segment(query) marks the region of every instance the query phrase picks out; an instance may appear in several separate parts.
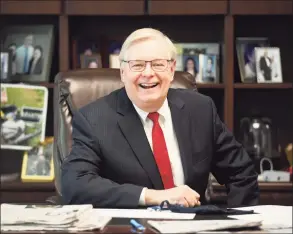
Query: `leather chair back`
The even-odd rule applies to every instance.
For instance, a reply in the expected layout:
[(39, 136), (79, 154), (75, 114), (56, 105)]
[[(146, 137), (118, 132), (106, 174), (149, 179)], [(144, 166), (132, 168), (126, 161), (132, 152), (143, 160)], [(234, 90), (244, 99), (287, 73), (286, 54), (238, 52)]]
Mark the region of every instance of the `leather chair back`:
[[(53, 154), (54, 160), (55, 182), (56, 190), (59, 196), (62, 196), (60, 182), (60, 168), (63, 161), (69, 154), (72, 146), (72, 127), (71, 122), (74, 111), (88, 104), (93, 101), (106, 95), (117, 89), (123, 87), (123, 84), (120, 79), (120, 73), (119, 69), (101, 68), (103, 69), (83, 69), (59, 73), (55, 78), (54, 93), (54, 150)], [(178, 88), (196, 89), (193, 76), (186, 72), (176, 72), (171, 87)]]

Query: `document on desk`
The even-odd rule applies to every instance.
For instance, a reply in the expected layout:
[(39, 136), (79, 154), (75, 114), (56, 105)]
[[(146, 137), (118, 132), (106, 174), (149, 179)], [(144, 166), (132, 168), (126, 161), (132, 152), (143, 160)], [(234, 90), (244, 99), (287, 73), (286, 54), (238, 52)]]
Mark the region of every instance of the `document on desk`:
[(248, 221), (244, 220), (202, 220), (172, 221), (159, 221), (152, 220), (148, 221), (149, 226), (150, 225), (161, 233), (195, 233), (208, 231), (227, 230), (244, 228), (248, 228), (259, 227), (261, 224), (261, 220)]
[[(260, 219), (262, 220), (262, 224), (261, 228), (264, 230), (269, 231), (267, 232), (281, 230), (280, 232), (287, 233), (292, 233), (292, 218), (293, 208), (292, 206), (288, 206), (266, 205), (261, 205), (260, 206), (242, 207), (239, 209), (243, 210), (249, 210), (253, 209), (255, 213), (255, 214), (236, 215), (230, 216), (229, 217), (243, 220), (252, 221), (256, 219)], [(284, 230), (288, 230), (290, 232), (288, 232)]]
[(97, 216), (108, 216), (114, 218), (136, 218), (157, 219), (170, 219), (189, 220), (194, 219), (195, 215), (196, 214), (188, 213), (176, 213), (169, 211), (159, 211), (144, 209), (102, 209), (98, 208), (94, 210)]

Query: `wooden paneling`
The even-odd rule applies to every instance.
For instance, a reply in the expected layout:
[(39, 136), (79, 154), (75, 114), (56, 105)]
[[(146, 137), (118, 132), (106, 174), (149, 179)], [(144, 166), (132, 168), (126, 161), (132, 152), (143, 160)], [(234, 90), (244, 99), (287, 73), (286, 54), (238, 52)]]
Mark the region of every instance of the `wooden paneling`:
[(292, 8), (293, 10), (292, 4), (293, 4), (292, 0), (256, 0), (252, 1), (244, 0), (230, 0), (230, 12), (231, 14), (246, 15), (251, 15), (255, 14), (260, 15), (264, 14), (266, 15), (270, 15), (277, 14), (275, 15), (286, 14), (292, 14)]
[(61, 13), (61, 9), (62, 9), (61, 5), (61, 0), (1, 0), (1, 14), (30, 14), (34, 15), (45, 14), (53, 14), (57, 15)]
[(183, 15), (181, 14), (188, 15), (195, 15), (222, 14), (226, 14), (227, 12), (227, 0), (196, 0), (192, 1), (188, 0), (176, 0), (178, 1), (170, 0), (150, 0), (148, 7), (150, 16), (151, 15)]
[(71, 15), (144, 15), (144, 1), (142, 0), (100, 0), (65, 0), (65, 10), (66, 14)]

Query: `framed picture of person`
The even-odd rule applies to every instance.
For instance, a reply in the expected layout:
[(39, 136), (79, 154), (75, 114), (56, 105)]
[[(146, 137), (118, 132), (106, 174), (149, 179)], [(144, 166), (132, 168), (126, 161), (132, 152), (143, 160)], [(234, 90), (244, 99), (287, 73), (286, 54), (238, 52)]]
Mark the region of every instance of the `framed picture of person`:
[(21, 180), (24, 182), (50, 182), (54, 180), (54, 176), (53, 153), (53, 137), (47, 137), (44, 142), (41, 142), (30, 150), (25, 152), (23, 158), (21, 173)]
[(194, 76), (194, 82), (196, 83), (200, 82), (201, 78), (199, 72), (199, 54), (193, 54), (183, 53), (182, 59), (183, 65), (183, 71), (187, 72)]
[(81, 68), (92, 68), (90, 69), (98, 68), (102, 68), (101, 55), (99, 54), (86, 55), (82, 54), (80, 59), (81, 61)]
[(199, 56), (200, 70), (201, 78), (200, 82), (203, 83), (218, 83), (219, 81), (218, 77), (217, 64), (217, 55), (209, 54), (202, 54)]
[(238, 62), (240, 72), (241, 80), (244, 83), (255, 83), (256, 81), (256, 67), (255, 52), (254, 48), (257, 47), (264, 47), (269, 45), (269, 43), (268, 38), (236, 38), (236, 47)]
[(21, 84), (9, 84), (3, 83), (1, 86), (1, 116), (0, 127), (1, 136), (0, 140), (1, 144), (1, 148), (5, 149), (24, 150), (29, 150), (39, 142), (45, 140), (45, 134), (47, 113), (48, 97), (48, 90), (46, 87)]
[(1, 35), (4, 35), (4, 49), (10, 50), (12, 54), (12, 76), (14, 81), (23, 82), (27, 81), (32, 82), (48, 82), (51, 68), (52, 53), (54, 37), (54, 31), (53, 25), (31, 25), (29, 26), (11, 26), (4, 29)]
[(12, 68), (12, 53), (8, 50), (4, 51), (1, 51), (0, 54), (1, 57), (0, 58), (1, 67), (0, 68), (1, 79), (1, 83), (7, 83), (11, 82)]
[(255, 50), (256, 62), (257, 82), (260, 83), (283, 83), (281, 62), (280, 49), (276, 47), (256, 47)]

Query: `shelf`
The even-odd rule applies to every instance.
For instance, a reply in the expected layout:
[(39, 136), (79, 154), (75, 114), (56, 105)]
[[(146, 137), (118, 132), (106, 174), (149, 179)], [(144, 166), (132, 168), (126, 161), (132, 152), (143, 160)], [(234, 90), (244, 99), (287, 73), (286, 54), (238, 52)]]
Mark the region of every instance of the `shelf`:
[(0, 14), (12, 14), (10, 15), (18, 14), (25, 15), (29, 14), (34, 15), (57, 15), (61, 14), (61, 0), (43, 0), (39, 1), (33, 0), (0, 0), (1, 2)]
[(96, 1), (90, 0), (65, 0), (65, 13), (69, 15), (144, 15), (144, 0), (94, 0)]
[(174, 0), (149, 0), (149, 14), (152, 15), (183, 15), (181, 14), (188, 15), (209, 15), (213, 14), (214, 15), (227, 14), (228, 4), (228, 0), (208, 0), (210, 1), (204, 0)]
[(196, 87), (199, 89), (224, 89), (225, 85), (223, 84), (196, 84)]
[(291, 83), (277, 83), (271, 84), (265, 83), (259, 84), (261, 83), (235, 83), (234, 86), (234, 88), (239, 89), (291, 89), (293, 88), (293, 84)]
[(293, 8), (292, 4), (292, 0), (259, 0), (255, 1), (239, 0), (230, 0), (230, 12), (233, 16), (233, 14), (238, 15), (288, 15), (292, 14)]
[[(269, 192), (269, 191), (276, 192), (288, 192), (292, 191), (293, 183), (291, 182), (258, 182), (260, 191), (264, 191)], [(226, 189), (224, 185), (222, 185), (218, 184), (217, 182), (213, 182), (212, 185), (214, 190), (221, 191), (227, 190)]]
[(43, 191), (54, 192), (55, 190), (55, 186), (53, 182), (46, 182), (48, 183), (42, 182), (28, 182), (14, 181), (12, 182), (2, 182), (1, 185), (1, 192), (6, 191), (32, 191), (30, 192), (37, 191)]

